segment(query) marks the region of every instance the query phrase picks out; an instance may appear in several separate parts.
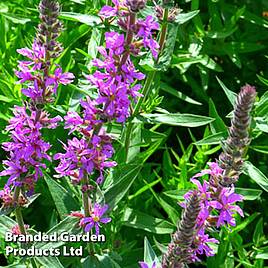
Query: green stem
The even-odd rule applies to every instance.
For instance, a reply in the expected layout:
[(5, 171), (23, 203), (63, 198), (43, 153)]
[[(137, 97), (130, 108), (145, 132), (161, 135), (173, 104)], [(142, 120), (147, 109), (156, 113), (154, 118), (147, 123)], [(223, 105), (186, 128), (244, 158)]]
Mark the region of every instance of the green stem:
[(139, 99), (136, 105), (133, 113), (133, 117), (137, 116), (139, 114), (140, 108), (142, 104), (147, 97), (151, 88), (151, 86), (154, 80), (156, 73), (156, 71), (153, 71), (148, 74), (145, 84), (143, 88), (142, 93), (143, 96), (139, 98)]
[(26, 232), (24, 224), (23, 217), (21, 211), (21, 209), (18, 204), (19, 194), (20, 196), (20, 189), (21, 191), (20, 187), (15, 187), (15, 189), (13, 199), (15, 206), (16, 206), (15, 213), (16, 220), (19, 227), (20, 233), (22, 234), (26, 234)]
[(30, 259), (31, 265), (32, 263), (33, 268), (38, 268), (36, 264), (35, 259)]
[[(90, 217), (90, 203), (88, 195), (88, 191), (86, 191), (82, 193), (83, 206), (84, 210), (85, 217)], [(91, 254), (91, 246), (90, 242), (88, 242), (86, 243), (86, 247), (87, 249), (89, 254)], [(86, 176), (83, 181), (83, 185), (88, 185), (88, 177)]]
[[(145, 101), (149, 94), (151, 89), (151, 85), (152, 85), (156, 75), (157, 71), (156, 70), (151, 72), (150, 72), (147, 77), (145, 84), (143, 88), (142, 93), (143, 96), (139, 98), (134, 110), (133, 114), (132, 119), (138, 115), (140, 111), (140, 108), (144, 101)], [(168, 17), (169, 9), (165, 7), (164, 12), (163, 21), (159, 42), (159, 54), (157, 59), (156, 61), (156, 65), (159, 61), (160, 57), (159, 57), (162, 53), (165, 45), (166, 35), (167, 37), (168, 21)], [(127, 126), (126, 130), (125, 139), (125, 157), (126, 161), (127, 161), (130, 144), (131, 139), (131, 135), (134, 124), (130, 121)]]
[[(163, 51), (164, 47), (167, 33), (168, 25), (168, 19), (169, 9), (167, 8), (165, 8), (164, 11), (162, 27), (161, 32), (159, 43), (159, 56)], [(159, 59), (159, 58), (158, 56), (157, 63)]]
[[(89, 200), (87, 191), (85, 192), (83, 192), (82, 196), (83, 200), (83, 204), (84, 212), (86, 217), (90, 217), (90, 211)], [(84, 183), (82, 184), (87, 185), (88, 185), (88, 183), (87, 179), (84, 179)]]

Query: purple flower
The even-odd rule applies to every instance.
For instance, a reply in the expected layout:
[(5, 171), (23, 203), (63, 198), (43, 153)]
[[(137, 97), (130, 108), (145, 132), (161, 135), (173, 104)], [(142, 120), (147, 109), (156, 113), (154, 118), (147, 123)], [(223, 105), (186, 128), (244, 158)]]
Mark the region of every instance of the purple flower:
[(130, 101), (128, 98), (127, 92), (127, 88), (123, 83), (117, 85), (113, 84), (109, 87), (105, 88), (102, 89), (102, 95), (97, 98), (96, 100), (97, 104), (102, 104), (104, 108), (103, 107), (103, 112), (107, 118), (111, 120), (111, 119), (116, 118), (118, 123), (119, 122), (124, 122), (129, 115), (129, 109)]
[(34, 75), (32, 74), (31, 70), (28, 69), (30, 68), (23, 66), (21, 63), (19, 66), (20, 71), (15, 71), (16, 76), (20, 79), (19, 82), (20, 83), (22, 84), (23, 83), (27, 81), (31, 81), (35, 79)]
[(218, 177), (222, 176), (223, 170), (223, 169), (219, 167), (218, 163), (214, 162), (208, 162), (209, 169), (202, 170), (202, 171), (194, 176), (194, 178), (199, 177), (201, 177), (207, 174), (212, 176), (213, 177)]
[(7, 185), (13, 185), (18, 186), (22, 184), (24, 178), (31, 175), (36, 180), (43, 174), (41, 169), (47, 166), (41, 162), (43, 159), (50, 160), (50, 156), (46, 153), (50, 148), (50, 144), (44, 141), (40, 132), (43, 127), (54, 128), (61, 119), (59, 116), (53, 118), (49, 118), (49, 114), (45, 112), (41, 112), (31, 111), (31, 113), (27, 112), (25, 107), (16, 106), (14, 110), (14, 116), (7, 127), (7, 129), (11, 134), (12, 141), (3, 143), (3, 149), (11, 154), (8, 160), (2, 161), (6, 169), (0, 173), (0, 176), (10, 176)]
[(80, 225), (84, 227), (85, 232), (89, 232), (94, 226), (96, 234), (97, 235), (99, 235), (100, 231), (101, 223), (106, 224), (110, 222), (111, 220), (111, 218), (103, 217), (108, 208), (108, 205), (101, 206), (100, 204), (96, 203), (95, 204), (93, 209), (90, 213), (90, 217), (85, 217), (80, 220)]
[(106, 18), (114, 17), (118, 15), (123, 16), (127, 14), (128, 14), (128, 10), (127, 10), (125, 5), (124, 0), (112, 0), (112, 1), (115, 6), (116, 7), (107, 6), (103, 6), (99, 13), (100, 16)]
[(206, 234), (205, 233), (204, 229), (200, 229), (198, 233), (194, 242), (195, 248), (193, 254), (196, 255), (196, 254), (201, 255), (205, 254), (207, 257), (215, 255), (215, 251), (214, 253), (213, 250), (207, 243), (211, 243), (218, 244), (219, 242), (217, 239), (213, 238), (208, 238), (210, 237)]
[(240, 214), (242, 216), (244, 216), (242, 209), (238, 206), (233, 204), (236, 202), (242, 201), (244, 199), (241, 195), (234, 193), (234, 187), (230, 188), (230, 189), (226, 187), (222, 189), (221, 194), (220, 192), (219, 200), (213, 201), (210, 202), (210, 206), (211, 206), (219, 211), (219, 215), (217, 225), (218, 228), (221, 225), (225, 225), (225, 223), (232, 225), (230, 226), (235, 226), (235, 219), (233, 216), (236, 212)]
[[(60, 165), (55, 169), (60, 175), (58, 176), (73, 176), (79, 181), (84, 178), (85, 174), (93, 174), (94, 169), (98, 170), (101, 177), (103, 170), (107, 167), (111, 167), (116, 165), (116, 163), (112, 161), (107, 161), (113, 154), (113, 149), (110, 143), (110, 138), (105, 135), (99, 136), (93, 135), (91, 141), (88, 141), (84, 138), (80, 139), (74, 138), (72, 140), (68, 140), (68, 145), (64, 145), (64, 149), (66, 150), (66, 153), (59, 153), (54, 156), (55, 160), (60, 160)], [(77, 173), (79, 178), (76, 178)]]
[(137, 24), (139, 28), (137, 35), (138, 36), (143, 38), (143, 44), (145, 48), (148, 47), (151, 51), (154, 58), (157, 58), (158, 56), (158, 52), (159, 46), (158, 42), (157, 42), (153, 39), (152, 32), (159, 29), (159, 25), (154, 19), (152, 16), (147, 16), (145, 20), (139, 20)]
[(11, 161), (7, 160), (3, 160), (3, 164), (6, 168), (7, 169), (1, 172), (0, 171), (0, 176), (10, 176), (8, 182), (7, 181), (7, 186), (9, 186), (13, 184), (16, 185), (16, 180), (20, 178), (21, 174), (26, 173), (28, 170), (26, 166), (21, 164), (19, 160), (15, 160), (15, 159)]
[(34, 82), (33, 86), (28, 86), (28, 88), (26, 88), (22, 89), (22, 93), (26, 96), (36, 101), (37, 103), (40, 99), (40, 102), (43, 98), (43, 90), (38, 84), (38, 80), (34, 80)]
[(73, 111), (69, 111), (65, 117), (64, 116), (65, 124), (65, 129), (70, 129), (69, 133), (67, 134), (71, 134), (74, 131), (79, 129), (79, 127), (83, 124), (84, 120), (80, 117), (78, 113)]
[(106, 44), (106, 48), (113, 52), (113, 55), (119, 55), (123, 53), (125, 48), (124, 47), (124, 36), (123, 34), (119, 34), (116, 32), (106, 32), (105, 35)]
[(157, 266), (156, 262), (155, 261), (151, 264), (153, 265), (150, 265), (145, 262), (140, 261), (139, 263), (140, 267), (141, 268), (156, 268)]
[(73, 82), (74, 76), (72, 73), (68, 72), (64, 73), (62, 72), (62, 68), (57, 68), (54, 73), (54, 75), (51, 75), (46, 81), (46, 86), (54, 85), (53, 90), (54, 94), (56, 94), (59, 84), (61, 84), (65, 85), (69, 84)]
[(17, 52), (22, 55), (29, 58), (32, 61), (24, 61), (22, 62), (24, 66), (32, 66), (33, 70), (40, 70), (45, 59), (46, 52), (44, 47), (36, 43), (38, 42), (34, 42), (32, 46), (32, 50), (28, 48), (17, 49)]

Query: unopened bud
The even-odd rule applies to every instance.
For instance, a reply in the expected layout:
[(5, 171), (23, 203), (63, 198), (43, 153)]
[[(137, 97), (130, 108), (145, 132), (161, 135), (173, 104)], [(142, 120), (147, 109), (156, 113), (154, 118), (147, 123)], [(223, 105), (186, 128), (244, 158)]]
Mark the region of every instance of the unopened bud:
[(131, 12), (135, 13), (138, 12), (144, 8), (146, 4), (146, 0), (126, 0), (126, 4), (129, 8)]

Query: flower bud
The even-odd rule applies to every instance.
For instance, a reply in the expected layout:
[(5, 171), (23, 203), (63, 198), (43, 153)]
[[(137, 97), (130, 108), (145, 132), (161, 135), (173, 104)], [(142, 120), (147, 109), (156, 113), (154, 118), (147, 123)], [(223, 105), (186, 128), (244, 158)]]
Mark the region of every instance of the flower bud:
[(243, 163), (243, 158), (245, 150), (250, 141), (248, 133), (248, 129), (250, 124), (250, 113), (256, 96), (256, 92), (255, 88), (249, 85), (245, 85), (241, 90), (237, 98), (234, 110), (234, 115), (231, 122), (231, 126), (229, 129), (229, 136), (226, 141), (223, 147), (224, 152), (220, 155), (219, 160), (220, 165), (222, 169), (224, 169), (223, 177), (221, 183), (222, 185), (226, 186), (236, 182), (239, 177)]
[(135, 13), (138, 12), (144, 8), (146, 4), (146, 0), (126, 0), (126, 4), (129, 8), (131, 12)]

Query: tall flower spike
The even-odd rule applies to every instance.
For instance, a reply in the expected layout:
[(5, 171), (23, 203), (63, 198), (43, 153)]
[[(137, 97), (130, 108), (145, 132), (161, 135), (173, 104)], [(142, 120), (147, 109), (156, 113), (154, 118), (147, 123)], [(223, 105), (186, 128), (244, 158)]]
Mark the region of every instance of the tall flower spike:
[(222, 185), (227, 186), (236, 182), (240, 174), (243, 163), (243, 158), (246, 148), (250, 141), (248, 133), (248, 129), (250, 125), (250, 113), (256, 96), (256, 92), (255, 88), (249, 85), (245, 85), (241, 90), (237, 97), (236, 104), (234, 110), (234, 115), (231, 122), (231, 126), (229, 129), (229, 135), (223, 148), (224, 152), (220, 155), (219, 160), (220, 166), (224, 171), (223, 176), (221, 182)]
[(186, 207), (181, 220), (171, 242), (168, 246), (167, 252), (163, 255), (162, 264), (162, 268), (183, 268), (184, 264), (190, 262), (192, 254), (191, 246), (195, 237), (196, 232), (196, 228), (197, 218), (200, 211), (200, 201), (198, 195), (196, 191), (194, 191), (191, 196)]
[(44, 45), (47, 53), (49, 53), (48, 58), (54, 58), (58, 57), (62, 50), (60, 43), (56, 41), (63, 27), (61, 22), (58, 19), (60, 11), (60, 6), (57, 1), (49, 0), (42, 0), (39, 5), (39, 9), (41, 22), (38, 26), (36, 40), (39, 45)]

